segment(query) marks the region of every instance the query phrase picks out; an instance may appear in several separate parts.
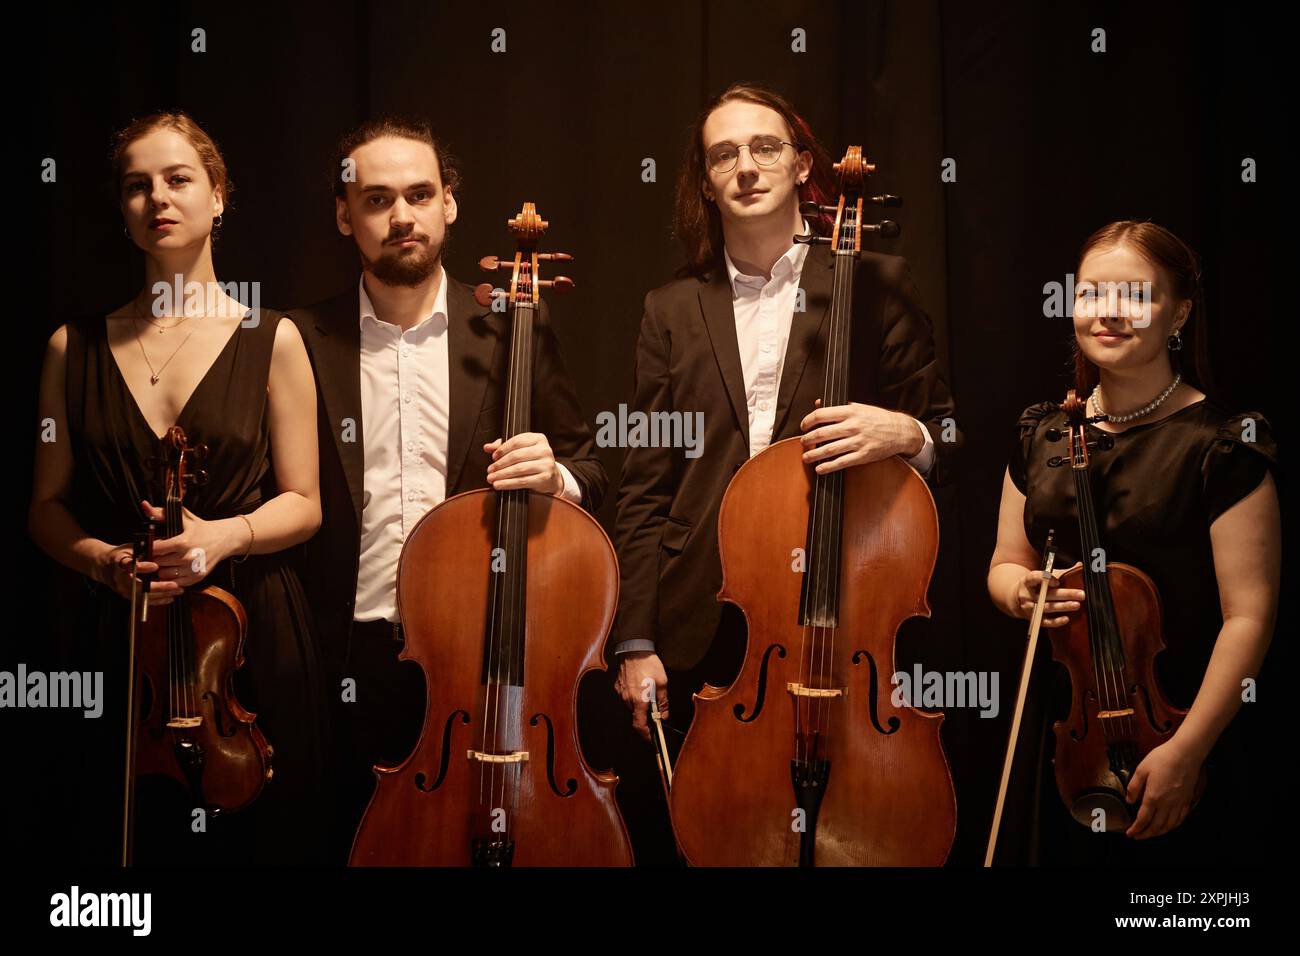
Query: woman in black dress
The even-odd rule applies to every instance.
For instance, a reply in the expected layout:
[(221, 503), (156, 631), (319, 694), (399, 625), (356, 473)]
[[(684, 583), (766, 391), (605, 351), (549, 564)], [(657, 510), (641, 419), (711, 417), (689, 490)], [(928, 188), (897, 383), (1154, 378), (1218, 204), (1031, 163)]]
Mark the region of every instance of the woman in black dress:
[[(1052, 663), (1047, 631), (1042, 635), (1002, 831), (1000, 862), (1157, 864), (1234, 862), (1235, 852), (1256, 853), (1237, 825), (1251, 805), (1240, 745), (1230, 726), (1249, 691), (1272, 637), (1279, 590), (1280, 516), (1274, 476), (1278, 456), (1269, 425), (1260, 413), (1232, 411), (1211, 398), (1199, 267), (1194, 253), (1173, 234), (1155, 224), (1126, 221), (1104, 226), (1085, 243), (1077, 270), (1074, 310), (1075, 388), (1090, 417), (1105, 413), (1110, 420), (1089, 426), (1112, 435), (1113, 448), (1097, 447), (1090, 455), (1095, 508), (1108, 561), (1126, 562), (1149, 574), (1161, 595), (1166, 649), (1156, 659), (1157, 676), (1170, 703), (1191, 710), (1177, 731), (1140, 763), (1128, 788), (1128, 801), (1142, 803), (1136, 819), (1124, 833), (1098, 833), (1073, 821), (1058, 793), (1052, 767), (1052, 722), (1069, 711), (1069, 683), (1064, 668)], [(1068, 467), (1049, 467), (1047, 459), (1064, 454), (1063, 441), (1048, 440), (1049, 428), (1069, 432), (1064, 413), (1054, 401), (1026, 408), (1019, 422), (1020, 437), (1004, 478), (997, 543), (988, 574), (988, 593), (1004, 614), (1029, 619), (1041, 579), (1041, 555), (1049, 529), (1056, 531), (1058, 574), (1081, 559), (1072, 474)], [(1062, 627), (1088, 598), (1081, 591), (1049, 587), (1043, 627)], [(1209, 773), (1206, 792), (1194, 807), (1193, 790), (1203, 764)]]
[[(67, 323), (50, 338), (42, 376), (39, 414), (55, 439), (38, 442), (29, 526), (35, 542), (55, 560), (83, 576), (74, 601), (62, 603), (65, 637), (77, 646), (74, 655), (105, 673), (106, 713), (80, 742), (67, 787), (82, 821), (80, 849), (91, 859), (111, 861), (119, 838), (131, 539), (148, 512), (161, 519), (162, 476), (156, 467), (168, 426), (179, 424), (192, 445), (207, 444), (206, 481), (186, 493), (183, 534), (157, 543), (142, 572), (158, 571), (147, 598), (152, 606), (170, 603), (182, 590), (214, 584), (233, 593), (247, 612), (246, 662), (235, 678), (236, 695), (273, 746), (273, 776), (251, 807), (208, 822), (206, 832), (193, 833), (191, 812), (181, 795), (141, 777), (137, 790), (136, 862), (305, 863), (319, 860), (322, 750), (322, 686), (310, 615), (289, 549), (313, 535), (320, 521), (314, 383), (306, 351), (292, 321), (236, 301), (215, 281), (211, 238), (230, 193), (225, 167), (213, 141), (185, 114), (159, 114), (133, 123), (118, 135), (113, 153), (114, 176), (127, 235), (145, 254), (145, 279), (141, 293), (113, 314)], [(187, 291), (182, 300), (160, 296), (155, 283)]]

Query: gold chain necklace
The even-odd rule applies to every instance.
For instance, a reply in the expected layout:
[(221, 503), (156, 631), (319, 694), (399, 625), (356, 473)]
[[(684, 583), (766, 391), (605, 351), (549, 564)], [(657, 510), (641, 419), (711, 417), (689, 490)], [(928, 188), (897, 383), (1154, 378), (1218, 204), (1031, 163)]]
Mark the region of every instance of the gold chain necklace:
[[(162, 373), (174, 357), (193, 335), (197, 331), (197, 327), (188, 334), (160, 367), (155, 370), (144, 346), (138, 330), (136, 334), (136, 338), (143, 357), (151, 371), (150, 386), (156, 385)], [(132, 316), (137, 321), (144, 316), (137, 315)], [(139, 305), (137, 300), (136, 304), (136, 312), (139, 313)], [(178, 326), (183, 323), (177, 323)]]

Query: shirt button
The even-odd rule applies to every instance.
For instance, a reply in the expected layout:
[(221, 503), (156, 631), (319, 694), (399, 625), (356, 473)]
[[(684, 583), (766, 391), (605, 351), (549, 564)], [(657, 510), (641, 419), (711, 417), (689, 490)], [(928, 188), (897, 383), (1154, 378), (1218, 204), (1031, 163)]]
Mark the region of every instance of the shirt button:
[(764, 401), (759, 403), (760, 410), (766, 411), (770, 406), (770, 402)]
[(415, 497), (415, 493), (413, 492), (408, 492), (408, 501), (414, 501)]
[(773, 347), (769, 344), (762, 345), (762, 352), (771, 352)]
[(414, 445), (413, 441), (408, 441), (407, 444), (407, 450), (410, 451), (414, 449)]
[(409, 357), (409, 348), (403, 347), (400, 353), (402, 357)]
[(410, 403), (411, 397), (409, 393), (406, 393), (403, 398), (404, 403)]

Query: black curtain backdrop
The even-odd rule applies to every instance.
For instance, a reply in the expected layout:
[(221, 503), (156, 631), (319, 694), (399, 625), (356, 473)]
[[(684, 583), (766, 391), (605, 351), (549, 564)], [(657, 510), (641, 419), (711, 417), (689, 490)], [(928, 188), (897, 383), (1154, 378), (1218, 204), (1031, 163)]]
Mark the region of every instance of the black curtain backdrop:
[[(125, 238), (107, 178), (109, 135), (135, 117), (173, 107), (188, 111), (221, 145), (235, 184), (216, 255), (219, 279), (261, 282), (262, 304), (288, 310), (354, 287), (359, 268), (352, 243), (336, 233), (330, 193), (334, 142), (362, 119), (390, 112), (426, 115), (461, 163), (464, 180), (445, 265), (455, 278), (478, 283), (477, 258), (513, 249), (504, 222), (530, 199), (551, 223), (546, 246), (574, 254), (575, 294), (550, 300), (562, 348), (590, 419), (631, 399), (634, 348), (644, 293), (668, 280), (683, 258), (670, 230), (674, 185), (688, 125), (707, 99), (735, 80), (758, 80), (786, 93), (835, 157), (859, 143), (879, 166), (872, 188), (903, 195), (902, 237), (871, 246), (907, 257), (933, 320), (966, 441), (958, 483), (939, 494), (943, 546), (931, 593), (932, 620), (910, 622), (899, 644), (899, 667), (1000, 671), (1002, 707), (997, 720), (981, 720), (974, 709), (949, 711), (943, 733), (960, 800), (952, 864), (980, 863), (1015, 692), (1025, 627), (995, 611), (984, 591), (1002, 477), (1021, 409), (1065, 393), (1072, 332), (1068, 319), (1044, 318), (1044, 283), (1065, 281), (1085, 236), (1112, 219), (1151, 219), (1174, 230), (1204, 256), (1213, 359), (1230, 405), (1264, 412), (1289, 458), (1288, 360), (1276, 269), (1265, 265), (1281, 180), (1269, 39), (1280, 27), (1234, 10), (1122, 3), (740, 2), (698, 3), (498, 3), (174, 4), (42, 10), (17, 39), (36, 60), (11, 88), (35, 114), (17, 149), (19, 190), (35, 199), (33, 256), (22, 276), (6, 367), (25, 421), (32, 421), (44, 342), (62, 320), (114, 309), (138, 290), (142, 259)], [(604, 675), (588, 675), (580, 699), (588, 761), (620, 771), (628, 817), (662, 813), (650, 756), (639, 748)], [(26, 623), (9, 634), (3, 658), (55, 670), (58, 655), (40, 621), (49, 564), (25, 533), (32, 443), (29, 428), (16, 443), (20, 479), (10, 512)], [(1262, 676), (1259, 703), (1242, 709), (1256, 757), (1258, 802), (1241, 815), (1264, 825), (1280, 817), (1281, 762), (1268, 756), (1280, 741), (1281, 665), (1276, 647)], [(10, 845), (37, 852), (65, 774), (11, 788)], [(74, 742), (52, 740), (39, 716), (3, 717), (23, 758), (60, 751)], [(664, 861), (663, 828), (635, 826), (637, 854), (646, 863)], [(612, 488), (599, 517), (610, 527), (622, 452), (603, 450)], [(1284, 643), (1292, 611), (1284, 600), (1275, 645)], [(1242, 183), (1244, 158), (1257, 161), (1260, 183)], [(57, 161), (57, 183), (39, 181), (44, 159)], [(1106, 53), (1091, 52), (1093, 29), (1106, 30)], [(943, 159), (956, 160), (956, 182), (940, 181)], [(505, 29), (506, 52), (491, 52), (493, 29)], [(205, 30), (206, 52), (192, 52), (192, 30)], [(1259, 859), (1278, 857), (1279, 844), (1263, 839)], [(792, 51), (793, 30), (804, 30), (807, 52)], [(655, 160), (655, 181), (642, 181), (643, 160)]]

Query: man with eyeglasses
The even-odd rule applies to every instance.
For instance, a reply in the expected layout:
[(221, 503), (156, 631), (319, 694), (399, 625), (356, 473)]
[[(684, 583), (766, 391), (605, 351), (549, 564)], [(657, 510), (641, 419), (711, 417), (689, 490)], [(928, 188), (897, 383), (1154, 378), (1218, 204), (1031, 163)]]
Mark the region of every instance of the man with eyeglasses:
[(863, 251), (858, 263), (853, 305), (853, 403), (819, 408), (833, 256), (828, 246), (792, 242), (793, 235), (811, 231), (800, 212), (800, 201), (832, 203), (836, 194), (829, 161), (810, 129), (782, 96), (754, 84), (737, 84), (710, 103), (695, 124), (677, 186), (675, 227), (689, 258), (680, 278), (647, 294), (638, 344), (634, 406), (640, 412), (704, 412), (703, 452), (694, 458), (666, 447), (628, 449), (619, 489), (615, 536), (621, 568), (621, 595), (615, 649), (621, 667), (614, 687), (632, 711), (636, 733), (649, 740), (648, 713), (651, 681), (661, 714), (668, 714), (669, 748), (675, 753), (693, 716), (692, 694), (706, 683), (724, 687), (734, 680), (743, 656), (745, 627), (739, 610), (715, 601), (722, 580), (717, 541), (717, 514), (728, 483), (741, 464), (776, 441), (802, 434), (806, 461), (823, 473), (900, 455), (933, 483), (960, 441), (952, 421), (955, 407), (936, 360), (931, 327), (902, 258)]

